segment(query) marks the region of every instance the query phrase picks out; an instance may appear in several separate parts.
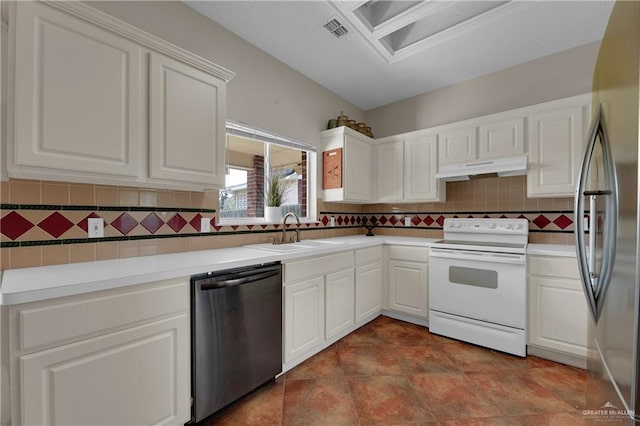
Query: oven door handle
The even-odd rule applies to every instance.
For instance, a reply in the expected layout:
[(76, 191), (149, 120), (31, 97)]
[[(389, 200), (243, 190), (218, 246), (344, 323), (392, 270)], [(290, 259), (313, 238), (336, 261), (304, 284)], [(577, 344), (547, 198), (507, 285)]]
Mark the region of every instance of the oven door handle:
[(488, 253), (468, 251), (458, 250), (449, 250), (445, 249), (431, 248), (429, 255), (432, 258), (438, 258), (458, 260), (471, 260), (480, 262), (512, 264), (517, 265), (522, 265), (526, 264), (526, 255), (502, 253)]

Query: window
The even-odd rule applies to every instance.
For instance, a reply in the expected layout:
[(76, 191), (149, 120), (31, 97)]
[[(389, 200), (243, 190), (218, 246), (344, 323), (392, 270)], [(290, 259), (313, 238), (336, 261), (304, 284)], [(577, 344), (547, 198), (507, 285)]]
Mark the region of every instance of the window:
[(313, 174), (315, 158), (315, 147), (249, 127), (243, 124), (227, 122), (227, 170), (224, 188), (219, 191), (219, 215), (222, 223), (264, 222), (264, 207), (269, 204), (269, 198), (265, 191), (270, 180), (277, 179), (282, 186), (280, 211), (282, 215), (292, 211), (302, 219), (311, 220), (315, 218), (314, 203), (310, 196), (314, 188), (312, 184), (315, 180)]

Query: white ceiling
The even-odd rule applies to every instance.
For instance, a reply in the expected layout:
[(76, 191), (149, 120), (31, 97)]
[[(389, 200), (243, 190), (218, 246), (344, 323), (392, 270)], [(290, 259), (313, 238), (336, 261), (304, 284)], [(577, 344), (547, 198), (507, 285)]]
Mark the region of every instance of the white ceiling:
[[(601, 39), (613, 5), (611, 1), (396, 1), (325, 1), (319, 0), (277, 1), (215, 1), (183, 1), (188, 5), (239, 36), (364, 110), (370, 109), (414, 96)], [(349, 32), (338, 39), (322, 26), (332, 19), (337, 19)]]

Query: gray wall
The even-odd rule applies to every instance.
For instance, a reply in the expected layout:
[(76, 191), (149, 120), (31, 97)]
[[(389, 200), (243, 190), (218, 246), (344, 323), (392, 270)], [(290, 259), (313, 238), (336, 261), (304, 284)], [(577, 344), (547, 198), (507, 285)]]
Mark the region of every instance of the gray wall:
[(201, 56), (236, 73), (228, 85), (227, 94), (228, 118), (250, 124), (263, 129), (319, 146), (320, 142), (320, 131), (326, 129), (327, 120), (335, 117), (342, 111), (357, 121), (364, 121), (364, 112), (345, 100), (272, 57), (185, 5), (178, 1), (88, 1), (90, 5), (126, 22)]
[(371, 125), (376, 137), (382, 137), (481, 116), (571, 96), (590, 92), (599, 41), (508, 68), (451, 86), (367, 111), (365, 121)]

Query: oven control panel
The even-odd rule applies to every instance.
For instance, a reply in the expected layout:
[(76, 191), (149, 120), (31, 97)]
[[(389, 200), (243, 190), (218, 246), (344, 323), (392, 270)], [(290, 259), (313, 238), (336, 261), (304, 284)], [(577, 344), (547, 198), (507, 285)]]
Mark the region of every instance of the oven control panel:
[(447, 233), (462, 233), (495, 234), (528, 235), (528, 219), (473, 219), (451, 218), (445, 220), (443, 229)]

